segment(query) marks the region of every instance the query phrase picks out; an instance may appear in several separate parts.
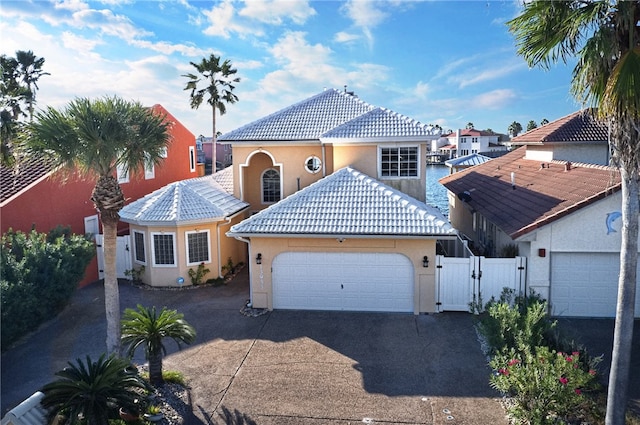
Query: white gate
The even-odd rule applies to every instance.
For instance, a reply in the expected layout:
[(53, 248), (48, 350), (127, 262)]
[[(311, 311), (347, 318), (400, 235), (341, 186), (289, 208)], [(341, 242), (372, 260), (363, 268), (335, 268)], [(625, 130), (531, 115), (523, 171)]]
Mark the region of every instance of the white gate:
[[(116, 260), (117, 278), (122, 279), (129, 279), (125, 274), (125, 271), (132, 269), (132, 261), (130, 249), (130, 235), (117, 236)], [(97, 254), (97, 261), (98, 265), (99, 279), (104, 279), (104, 258), (103, 235), (101, 234), (95, 235)]]
[(505, 287), (512, 289), (518, 294), (525, 294), (526, 264), (526, 257), (506, 258), (489, 258), (473, 256), (466, 258), (436, 256), (436, 265), (437, 311), (470, 311), (470, 303), (481, 300), (483, 304), (493, 297), (498, 298)]

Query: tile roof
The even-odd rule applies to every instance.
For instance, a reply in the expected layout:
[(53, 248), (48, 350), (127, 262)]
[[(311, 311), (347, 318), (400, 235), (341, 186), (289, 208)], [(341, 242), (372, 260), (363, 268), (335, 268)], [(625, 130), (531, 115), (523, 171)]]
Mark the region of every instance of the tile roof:
[(220, 184), (225, 191), (230, 194), (233, 194), (234, 189), (233, 184), (233, 167), (230, 166), (222, 170), (218, 171), (212, 175), (213, 180)]
[(452, 167), (469, 167), (481, 164), (488, 161), (492, 159), (492, 158), (479, 154), (476, 153), (468, 155), (448, 160), (445, 161), (445, 165)]
[[(499, 134), (481, 130), (471, 129), (460, 129), (460, 136), (462, 137), (477, 136), (499, 136)], [(458, 133), (454, 131), (450, 133), (443, 136), (448, 138), (451, 137), (456, 137)]]
[(318, 94), (218, 137), (219, 142), (266, 141), (293, 141), (318, 140), (324, 137), (342, 138), (367, 137), (403, 137), (423, 135), (437, 135), (434, 129), (397, 113), (368, 104), (350, 93), (333, 89), (328, 89)]
[(12, 167), (0, 166), (0, 203), (3, 203), (27, 188), (40, 179), (45, 177), (55, 169), (54, 158), (38, 154), (31, 155), (17, 158), (17, 163), (16, 167)]
[(455, 236), (456, 231), (440, 211), (377, 181), (353, 168), (348, 167), (339, 170), (260, 212), (233, 226), (227, 235), (234, 236), (314, 235), (321, 236), (369, 236), (378, 237)]
[(511, 144), (529, 144), (533, 143), (538, 144), (557, 142), (607, 142), (609, 136), (608, 127), (606, 124), (599, 121), (594, 117), (594, 110), (590, 109), (582, 111), (578, 111), (542, 126), (529, 131), (521, 135), (511, 139)]
[(246, 208), (249, 204), (239, 200), (231, 195), (218, 183), (210, 175), (171, 183), (125, 206), (120, 212), (121, 221), (141, 225), (151, 225), (186, 224), (190, 222), (198, 222), (216, 219), (222, 219), (232, 215)]
[[(500, 157), (479, 165), (445, 177), (439, 180), (449, 191), (459, 196), (466, 196), (468, 206), (491, 221), (514, 239), (575, 211), (620, 189), (620, 174), (615, 168), (606, 166), (558, 161), (544, 162), (524, 158), (527, 147), (522, 147)], [(513, 172), (515, 181), (515, 190), (512, 186), (511, 177)]]

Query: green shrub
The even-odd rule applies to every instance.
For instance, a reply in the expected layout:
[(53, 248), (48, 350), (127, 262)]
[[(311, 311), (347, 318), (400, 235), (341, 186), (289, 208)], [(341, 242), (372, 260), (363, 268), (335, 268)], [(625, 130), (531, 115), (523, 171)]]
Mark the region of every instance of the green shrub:
[(489, 379), (492, 387), (511, 397), (511, 402), (508, 407), (509, 414), (523, 423), (541, 425), (548, 424), (563, 423), (578, 412), (591, 411), (592, 400), (584, 395), (597, 387), (596, 374), (595, 370), (584, 370), (579, 351), (568, 354), (551, 350), (544, 345), (533, 349), (526, 349), (521, 352), (511, 349), (498, 354), (490, 362), (491, 367), (497, 372)]
[(83, 276), (87, 266), (95, 254), (93, 242), (82, 236), (71, 235), (67, 229), (57, 228), (48, 235), (34, 231), (27, 233), (10, 231), (3, 235), (0, 245), (0, 266), (1, 328), (1, 343), (4, 350), (25, 334), (36, 329), (40, 324), (56, 315), (65, 307)]
[(198, 265), (197, 270), (191, 269), (188, 270), (188, 274), (191, 280), (193, 286), (202, 285), (204, 282), (204, 277), (211, 271), (207, 268), (205, 268), (204, 263)]

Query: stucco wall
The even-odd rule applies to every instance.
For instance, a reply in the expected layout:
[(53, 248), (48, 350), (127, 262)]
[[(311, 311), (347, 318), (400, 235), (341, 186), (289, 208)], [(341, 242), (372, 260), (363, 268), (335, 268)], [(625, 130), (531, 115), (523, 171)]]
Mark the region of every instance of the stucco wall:
[(572, 143), (560, 144), (547, 144), (543, 146), (529, 145), (526, 148), (526, 158), (534, 160), (545, 161), (557, 160), (586, 163), (593, 164), (608, 165), (609, 158), (608, 151), (608, 146), (606, 142), (598, 144), (576, 144)]
[[(435, 312), (435, 267), (423, 268), (422, 259), (426, 254), (432, 261), (435, 257), (435, 240), (425, 239), (355, 239), (347, 238), (342, 243), (334, 238), (319, 239), (305, 238), (255, 238), (251, 238), (251, 251), (249, 259), (252, 299), (254, 308), (273, 308), (272, 289), (272, 263), (278, 254), (285, 252), (364, 252), (398, 253), (404, 255), (414, 264), (414, 313), (427, 312)], [(258, 252), (262, 255), (262, 264), (257, 266), (255, 258)]]

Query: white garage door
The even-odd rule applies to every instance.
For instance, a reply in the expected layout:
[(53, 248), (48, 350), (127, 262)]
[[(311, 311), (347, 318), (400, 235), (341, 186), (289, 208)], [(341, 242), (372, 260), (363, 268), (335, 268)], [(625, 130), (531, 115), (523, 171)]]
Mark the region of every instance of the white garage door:
[(385, 253), (334, 253), (312, 252), (287, 252), (278, 255), (273, 261), (273, 308), (278, 309), (372, 311), (403, 312), (413, 312), (414, 273), (412, 263), (404, 255)]
[[(615, 317), (619, 271), (619, 254), (603, 253), (553, 253), (551, 260), (551, 292), (550, 297), (553, 316), (594, 317)], [(640, 295), (636, 290), (636, 317), (640, 312)]]

